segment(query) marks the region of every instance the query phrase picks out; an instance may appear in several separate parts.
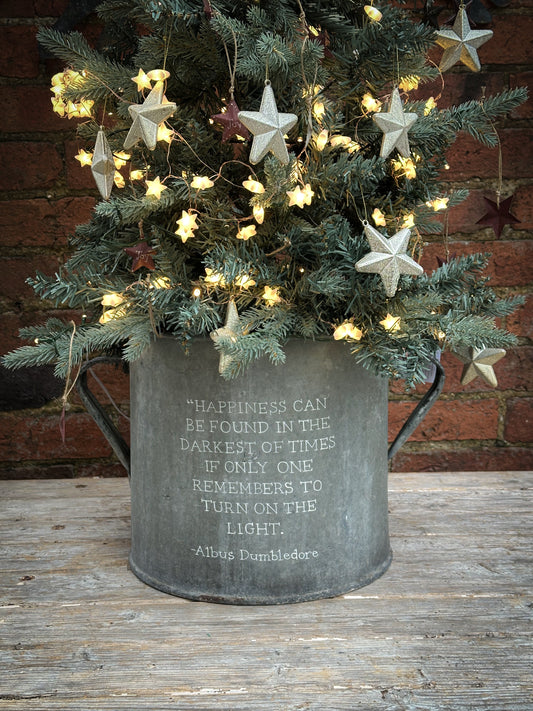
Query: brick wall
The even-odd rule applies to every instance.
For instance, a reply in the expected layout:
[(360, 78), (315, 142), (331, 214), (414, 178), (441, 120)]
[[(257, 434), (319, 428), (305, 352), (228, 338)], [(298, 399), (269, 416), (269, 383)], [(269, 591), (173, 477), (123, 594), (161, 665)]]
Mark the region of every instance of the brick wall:
[[(36, 26), (51, 23), (65, 10), (68, 0), (0, 0), (0, 70), (4, 107), (0, 148), (0, 177), (2, 268), (0, 287), (2, 353), (19, 345), (17, 334), (20, 326), (37, 323), (57, 313), (35, 297), (24, 281), (38, 269), (53, 273), (65, 258), (69, 231), (89, 218), (96, 195), (90, 171), (82, 169), (73, 157), (77, 150), (74, 121), (61, 120), (51, 112), (49, 82), (51, 75), (63, 67), (55, 61), (40, 58), (35, 39)], [(507, 321), (506, 326), (519, 337), (519, 345), (494, 367), (500, 384), (494, 390), (478, 378), (465, 387), (460, 385), (461, 363), (448, 353), (442, 357), (447, 376), (446, 387), (437, 404), (393, 462), (394, 471), (434, 470), (533, 469), (531, 411), (532, 329), (531, 300)], [(531, 230), (533, 226), (533, 148), (528, 124), (533, 112), (531, 100), (498, 126), (503, 150), (503, 197), (515, 194), (512, 210), (521, 223), (506, 227), (498, 241), (490, 228), (479, 229), (475, 222), (485, 213), (483, 195), (493, 199), (497, 180), (497, 154), (462, 136), (449, 153), (446, 179), (471, 191), (467, 202), (451, 211), (449, 222), (449, 252), (491, 251), (490, 272), (499, 294), (527, 294), (531, 276)], [(66, 416), (66, 440), (63, 444), (59, 430), (61, 385), (47, 367), (14, 372), (0, 371), (0, 478), (100, 476), (120, 475), (123, 471), (98, 430), (75, 397)], [(438, 107), (482, 97), (483, 85), (489, 94), (511, 86), (528, 84), (532, 76), (532, 0), (513, 0), (508, 8), (492, 8), (494, 38), (478, 50), (483, 70), (478, 75), (457, 67), (445, 74), (445, 87)], [(399, 383), (391, 387), (390, 434), (393, 438), (425, 387), (407, 396)], [(103, 370), (98, 375), (125, 412), (128, 405), (128, 377), (117, 371)], [(436, 255), (444, 256), (442, 237), (429, 238), (422, 262), (426, 269), (436, 268)], [(77, 27), (90, 37), (98, 33), (93, 15)], [(423, 97), (440, 93), (440, 80), (433, 86), (424, 86), (418, 94)], [(127, 419), (114, 413), (121, 430), (127, 431)]]

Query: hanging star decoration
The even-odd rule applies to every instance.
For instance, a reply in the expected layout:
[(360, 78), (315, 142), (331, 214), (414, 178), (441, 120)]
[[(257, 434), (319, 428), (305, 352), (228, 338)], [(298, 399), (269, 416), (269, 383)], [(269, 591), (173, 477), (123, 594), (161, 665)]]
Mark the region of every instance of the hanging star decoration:
[(423, 273), (423, 268), (410, 257), (406, 253), (411, 230), (407, 228), (402, 229), (391, 238), (387, 238), (365, 221), (364, 226), (364, 232), (372, 251), (357, 262), (355, 266), (357, 271), (369, 273), (380, 273), (387, 297), (392, 297), (396, 292), (400, 275), (405, 274), (416, 276)]
[(288, 164), (289, 160), (288, 150), (285, 143), (284, 134), (292, 128), (297, 122), (297, 116), (290, 113), (278, 113), (274, 92), (269, 81), (267, 81), (263, 92), (260, 110), (256, 112), (246, 111), (240, 111), (238, 115), (239, 119), (251, 132), (254, 136), (249, 158), (251, 163), (255, 164), (262, 160), (269, 151), (283, 164)]
[[(238, 337), (242, 335), (243, 331), (235, 302), (232, 298), (228, 305), (225, 324), (224, 327), (217, 329), (209, 334), (216, 345), (222, 339), (231, 339), (232, 342), (236, 342)], [(234, 360), (233, 356), (226, 354), (222, 349), (222, 343), (221, 346), (219, 368), (219, 373), (223, 374)]]
[(110, 148), (106, 137), (104, 131), (100, 129), (97, 134), (96, 142), (91, 165), (91, 170), (98, 189), (100, 193), (105, 200), (109, 199), (113, 187), (115, 171), (115, 165), (112, 152)]
[(385, 158), (396, 148), (400, 154), (406, 158), (410, 156), (410, 150), (408, 136), (408, 132), (418, 117), (416, 113), (404, 113), (401, 98), (398, 90), (396, 87), (392, 93), (388, 112), (375, 113), (372, 118), (382, 131), (383, 135), (380, 157)]
[(510, 213), (511, 205), (514, 196), (511, 196), (502, 201), (493, 201), (485, 197), (484, 199), (489, 211), (475, 223), (482, 226), (488, 226), (492, 228), (497, 238), (499, 238), (504, 228), (508, 224), (520, 223), (520, 220)]
[(438, 69), (443, 72), (449, 69), (459, 61), (473, 71), (480, 71), (481, 65), (477, 53), (477, 49), (491, 38), (494, 33), (490, 30), (472, 30), (470, 26), (465, 8), (461, 6), (455, 20), (453, 28), (447, 28), (437, 31), (436, 43), (445, 50)]
[(134, 272), (140, 268), (145, 267), (150, 270), (155, 269), (155, 264), (152, 256), (157, 251), (149, 246), (146, 241), (143, 241), (134, 246), (123, 249), (129, 256), (133, 257), (133, 260), (131, 270)]
[(468, 348), (462, 350), (454, 351), (454, 354), (465, 364), (463, 370), (460, 381), (462, 385), (466, 385), (479, 376), (493, 387), (497, 387), (497, 379), (493, 368), (494, 364), (506, 355), (506, 351), (501, 348)]
[(124, 148), (128, 149), (134, 146), (141, 138), (150, 150), (155, 150), (157, 139), (158, 126), (175, 112), (176, 108), (176, 104), (172, 102), (166, 102), (164, 98), (164, 83), (158, 80), (143, 104), (135, 104), (127, 107), (133, 122), (124, 142)]
[(226, 111), (211, 116), (212, 120), (219, 124), (223, 127), (222, 138), (222, 142), (225, 143), (234, 138), (248, 139), (250, 135), (249, 131), (239, 119), (239, 107), (233, 98), (226, 104)]

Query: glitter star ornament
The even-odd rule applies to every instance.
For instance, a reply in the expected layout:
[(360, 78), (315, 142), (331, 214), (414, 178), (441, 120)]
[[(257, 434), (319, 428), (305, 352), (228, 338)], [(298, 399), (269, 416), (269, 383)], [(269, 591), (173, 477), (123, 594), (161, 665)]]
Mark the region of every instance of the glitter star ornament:
[(131, 270), (134, 272), (141, 267), (145, 267), (150, 270), (155, 269), (155, 264), (152, 255), (156, 253), (156, 251), (148, 245), (146, 241), (143, 241), (132, 247), (126, 248), (124, 250), (129, 256), (133, 257), (133, 260)]
[(513, 224), (521, 222), (510, 213), (511, 205), (514, 196), (511, 196), (506, 199), (498, 202), (493, 201), (487, 198), (483, 198), (489, 211), (475, 223), (479, 225), (492, 227), (497, 238), (499, 238), (504, 228), (508, 224)]
[(492, 387), (497, 387), (497, 379), (492, 366), (506, 355), (506, 350), (499, 348), (483, 348), (479, 349), (473, 348), (466, 349), (457, 351), (453, 353), (465, 364), (463, 370), (460, 381), (462, 385), (466, 385), (479, 376)]
[(211, 119), (223, 127), (222, 138), (224, 144), (233, 138), (239, 139), (240, 138), (245, 139), (249, 138), (250, 134), (248, 130), (240, 120), (239, 117), (240, 110), (236, 102), (232, 99), (227, 103), (226, 110), (218, 114), (211, 116)]
[(297, 116), (290, 113), (278, 113), (274, 92), (269, 81), (266, 81), (263, 93), (260, 110), (256, 112), (246, 111), (240, 111), (238, 115), (239, 119), (250, 131), (254, 136), (249, 158), (251, 163), (255, 164), (262, 160), (268, 152), (272, 152), (275, 157), (283, 164), (288, 164), (289, 158), (284, 136), (297, 122)]
[(398, 89), (396, 87), (392, 93), (388, 112), (383, 112), (375, 113), (372, 118), (382, 131), (383, 135), (380, 157), (385, 158), (396, 148), (400, 154), (406, 158), (410, 156), (410, 150), (408, 138), (408, 132), (418, 117), (416, 113), (404, 113), (402, 103)]
[[(236, 305), (232, 298), (228, 305), (226, 319), (224, 327), (217, 329), (209, 334), (216, 345), (221, 339), (230, 338), (234, 343), (242, 335), (243, 331)], [(233, 356), (224, 353), (221, 349), (220, 354), (219, 373), (223, 374), (233, 361)]]
[(402, 229), (391, 238), (386, 237), (366, 222), (364, 226), (364, 232), (372, 251), (357, 262), (355, 268), (361, 272), (380, 274), (387, 296), (392, 297), (396, 292), (400, 275), (405, 274), (417, 276), (423, 273), (423, 268), (405, 253), (408, 246), (411, 230), (407, 228)]
[(105, 200), (109, 199), (114, 182), (115, 170), (115, 165), (112, 152), (109, 146), (107, 139), (103, 130), (98, 130), (91, 166), (91, 170), (97, 186), (100, 193)]
[(146, 99), (142, 104), (135, 104), (127, 107), (133, 122), (124, 142), (124, 148), (128, 149), (132, 147), (142, 140), (150, 150), (154, 150), (157, 143), (157, 136), (159, 124), (169, 118), (176, 111), (176, 104), (164, 101), (164, 87), (163, 82), (158, 81)]
[(491, 38), (494, 33), (490, 30), (471, 30), (465, 8), (461, 6), (455, 20), (453, 28), (447, 28), (437, 31), (436, 43), (445, 50), (439, 66), (441, 72), (447, 71), (459, 61), (473, 71), (480, 71), (481, 65), (477, 53), (477, 49)]

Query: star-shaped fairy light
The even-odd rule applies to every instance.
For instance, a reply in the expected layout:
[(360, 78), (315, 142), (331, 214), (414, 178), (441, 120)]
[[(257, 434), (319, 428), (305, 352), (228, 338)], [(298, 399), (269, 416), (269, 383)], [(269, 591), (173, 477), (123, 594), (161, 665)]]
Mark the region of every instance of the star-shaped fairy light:
[(278, 113), (274, 92), (269, 82), (267, 80), (263, 93), (260, 110), (256, 112), (246, 111), (240, 111), (238, 116), (241, 121), (251, 132), (254, 136), (249, 158), (251, 163), (255, 164), (262, 160), (269, 151), (283, 164), (288, 164), (289, 158), (284, 136), (297, 122), (297, 116), (290, 113)]
[(233, 138), (241, 138), (246, 140), (250, 135), (249, 131), (239, 118), (239, 107), (233, 98), (226, 104), (226, 110), (218, 114), (211, 116), (212, 120), (219, 124), (223, 127), (222, 138), (223, 144)]
[(473, 71), (480, 71), (481, 65), (477, 53), (477, 49), (491, 38), (494, 33), (490, 30), (472, 30), (469, 24), (468, 18), (465, 8), (461, 7), (456, 17), (453, 28), (442, 29), (437, 32), (436, 43), (445, 50), (439, 66), (439, 71), (444, 72), (460, 61)]
[(486, 214), (475, 223), (479, 225), (492, 227), (497, 238), (500, 237), (504, 227), (508, 224), (513, 224), (521, 222), (510, 213), (511, 205), (514, 196), (511, 196), (502, 201), (496, 202), (484, 197), (488, 210)]
[(387, 296), (392, 297), (396, 292), (400, 275), (407, 274), (416, 276), (423, 273), (423, 268), (412, 259), (406, 252), (411, 230), (408, 228), (404, 228), (390, 238), (384, 236), (367, 222), (364, 227), (365, 235), (370, 245), (372, 251), (357, 262), (355, 266), (358, 271), (370, 273), (380, 273)]
[(146, 99), (142, 104), (135, 104), (127, 107), (133, 122), (124, 142), (124, 148), (129, 149), (142, 139), (146, 145), (150, 150), (154, 150), (156, 146), (157, 140), (158, 126), (175, 112), (176, 108), (176, 104), (172, 102), (164, 102), (164, 86), (163, 82), (158, 81)]
[(291, 191), (287, 191), (286, 193), (289, 198), (289, 206), (295, 205), (302, 208), (306, 205), (310, 205), (314, 194), (314, 192), (308, 182), (303, 189), (298, 185), (295, 189)]
[[(236, 305), (232, 298), (228, 305), (225, 324), (224, 327), (217, 329), (209, 334), (216, 345), (221, 339), (229, 338), (232, 342), (236, 342), (239, 336), (241, 336), (243, 331)], [(221, 350), (220, 354), (219, 373), (224, 373), (233, 360), (232, 356), (226, 354)]]
[(79, 161), (81, 166), (91, 166), (93, 157), (92, 153), (88, 152), (83, 149), (80, 149), (75, 157), (75, 159)]
[(388, 112), (383, 112), (375, 113), (372, 118), (383, 132), (383, 136), (380, 156), (385, 159), (395, 147), (400, 154), (406, 158), (410, 156), (410, 150), (408, 136), (408, 132), (418, 117), (416, 113), (404, 113), (401, 98), (398, 90), (396, 87), (392, 93)]
[(155, 264), (152, 255), (156, 253), (156, 251), (148, 245), (146, 241), (143, 241), (134, 246), (123, 249), (129, 256), (133, 257), (133, 260), (131, 270), (134, 272), (141, 267), (145, 267), (150, 270), (155, 269)]
[(105, 200), (109, 199), (113, 187), (115, 172), (115, 165), (112, 152), (109, 146), (107, 139), (103, 130), (98, 130), (91, 166), (92, 173), (99, 191)]
[(137, 86), (137, 91), (140, 92), (144, 89), (151, 89), (151, 83), (150, 79), (146, 73), (140, 68), (136, 77), (133, 77), (132, 80)]
[(506, 351), (501, 348), (468, 348), (463, 350), (454, 351), (454, 354), (465, 364), (463, 370), (460, 381), (462, 385), (466, 385), (474, 379), (479, 376), (493, 387), (497, 387), (497, 379), (492, 366), (506, 355)]
[(198, 229), (197, 218), (197, 214), (193, 212), (182, 210), (181, 218), (176, 221), (179, 227), (174, 233), (179, 236), (184, 244), (189, 238), (194, 236), (194, 230)]
[(146, 180), (146, 187), (147, 185), (146, 195), (147, 197), (152, 196), (159, 200), (163, 191), (167, 189), (165, 185), (160, 182), (159, 176), (156, 176), (154, 180)]

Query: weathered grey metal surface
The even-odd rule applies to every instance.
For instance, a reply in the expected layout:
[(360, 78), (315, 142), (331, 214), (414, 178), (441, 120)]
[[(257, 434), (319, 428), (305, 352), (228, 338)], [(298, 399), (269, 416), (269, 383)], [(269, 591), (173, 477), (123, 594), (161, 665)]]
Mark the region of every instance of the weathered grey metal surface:
[(254, 363), (243, 377), (226, 383), (218, 374), (218, 354), (209, 341), (194, 342), (188, 357), (173, 338), (159, 339), (131, 368), (131, 409), (132, 569), (142, 580), (164, 591), (194, 599), (243, 604), (264, 604), (301, 601), (331, 596), (365, 585), (383, 573), (390, 563), (387, 512), (387, 381), (355, 365), (345, 343), (289, 341), (286, 348), (287, 360), (283, 367), (275, 367), (265, 360)]

